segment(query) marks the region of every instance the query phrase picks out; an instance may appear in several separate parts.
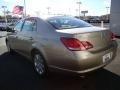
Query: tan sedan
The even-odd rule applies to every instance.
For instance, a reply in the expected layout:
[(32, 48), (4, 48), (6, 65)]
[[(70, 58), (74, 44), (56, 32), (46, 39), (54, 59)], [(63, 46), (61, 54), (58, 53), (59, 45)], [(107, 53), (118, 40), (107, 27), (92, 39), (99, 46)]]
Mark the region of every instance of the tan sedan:
[(43, 20), (37, 17), (31, 17), (20, 20), (15, 26), (12, 32), (8, 34), (7, 38), (6, 39), (6, 44), (8, 48), (8, 51), (11, 52), (15, 51), (25, 56), (35, 63), (34, 64), (36, 71), (41, 75), (45, 75), (49, 69), (50, 71), (51, 69), (52, 68), (58, 69), (60, 70), (72, 72), (81, 74), (82, 73), (86, 73), (100, 68), (106, 65), (112, 61), (116, 55), (117, 44), (116, 43), (114, 34), (110, 32), (110, 30), (103, 28), (95, 27), (81, 20), (76, 19), (71, 17), (61, 16), (57, 16), (59, 17), (54, 17)]

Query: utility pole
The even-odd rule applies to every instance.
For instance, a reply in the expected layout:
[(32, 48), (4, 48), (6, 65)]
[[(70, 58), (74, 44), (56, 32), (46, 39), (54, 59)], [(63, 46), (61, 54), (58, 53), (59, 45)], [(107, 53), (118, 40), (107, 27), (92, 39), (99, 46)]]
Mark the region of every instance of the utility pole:
[(79, 19), (80, 17), (80, 6), (82, 3), (80, 1), (78, 2), (77, 3), (79, 7)]
[(78, 14), (78, 9), (75, 9), (76, 13), (76, 17)]
[(4, 15), (6, 25), (7, 27), (7, 22), (6, 11), (7, 6), (2, 6)]
[(107, 15), (109, 12), (109, 8), (111, 7), (106, 7), (107, 11)]
[(109, 18), (109, 14), (108, 16), (109, 12), (109, 8), (111, 7), (106, 7), (107, 13), (107, 21)]
[(24, 16), (26, 16), (26, 1), (24, 0)]
[(48, 12), (48, 16), (50, 13), (50, 9), (52, 8), (48, 7), (47, 8)]

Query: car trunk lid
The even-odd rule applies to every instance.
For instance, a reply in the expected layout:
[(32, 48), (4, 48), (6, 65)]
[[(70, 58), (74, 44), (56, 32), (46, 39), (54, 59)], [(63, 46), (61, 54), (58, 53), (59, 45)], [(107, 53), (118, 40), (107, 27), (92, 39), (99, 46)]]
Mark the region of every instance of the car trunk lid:
[(101, 50), (110, 46), (112, 42), (111, 38), (111, 34), (110, 31), (106, 30), (102, 31), (99, 31), (86, 33), (80, 34), (76, 34), (75, 37), (76, 38), (81, 41), (86, 41), (90, 42), (93, 46), (93, 48), (89, 49), (93, 51)]
[(62, 33), (73, 34), (73, 38), (75, 38), (79, 40), (80, 41), (86, 41), (93, 45), (93, 48), (89, 49), (89, 51), (97, 51), (102, 50), (109, 47), (110, 46), (112, 42), (111, 38), (111, 34), (110, 30), (106, 29), (107, 28), (92, 27), (86, 27), (84, 28), (77, 28), (71, 29), (57, 30), (57, 31)]

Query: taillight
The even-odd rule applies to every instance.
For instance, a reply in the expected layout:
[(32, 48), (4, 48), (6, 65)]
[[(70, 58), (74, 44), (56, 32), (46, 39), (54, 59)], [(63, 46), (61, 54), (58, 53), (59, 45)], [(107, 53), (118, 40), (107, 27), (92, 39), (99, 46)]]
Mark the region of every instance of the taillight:
[(78, 39), (72, 38), (61, 37), (61, 40), (64, 45), (70, 50), (75, 51), (80, 51), (87, 50), (91, 48), (93, 48), (93, 46), (90, 42), (86, 41), (79, 41)]
[(111, 40), (114, 40), (112, 41), (116, 40), (116, 37), (114, 33), (112, 33), (111, 36)]

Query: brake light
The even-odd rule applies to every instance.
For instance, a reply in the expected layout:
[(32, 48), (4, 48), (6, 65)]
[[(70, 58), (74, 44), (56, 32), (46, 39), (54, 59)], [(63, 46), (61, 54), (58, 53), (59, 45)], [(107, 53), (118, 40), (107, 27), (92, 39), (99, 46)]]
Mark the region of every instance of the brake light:
[(116, 40), (116, 37), (114, 33), (112, 33), (111, 36), (111, 40), (114, 40), (112, 41)]
[(90, 42), (86, 41), (80, 41), (77, 39), (73, 38), (69, 38), (61, 37), (61, 40), (64, 45), (70, 50), (75, 51), (80, 51), (87, 50), (91, 48), (93, 48), (93, 46)]

